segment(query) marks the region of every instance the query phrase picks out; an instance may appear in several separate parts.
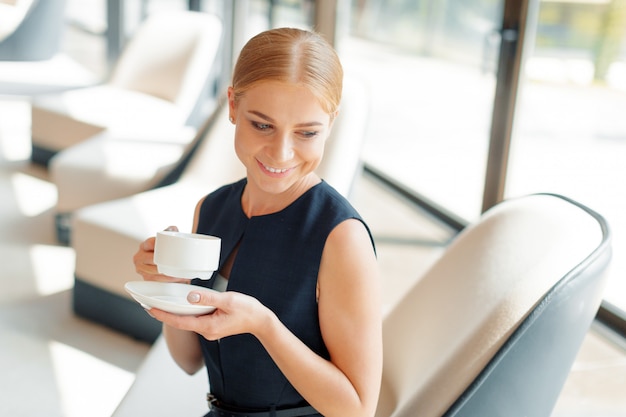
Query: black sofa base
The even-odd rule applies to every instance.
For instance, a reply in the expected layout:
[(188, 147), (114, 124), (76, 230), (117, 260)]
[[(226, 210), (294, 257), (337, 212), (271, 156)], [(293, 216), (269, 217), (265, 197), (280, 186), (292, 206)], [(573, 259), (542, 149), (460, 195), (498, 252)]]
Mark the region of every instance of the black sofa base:
[(88, 283), (76, 276), (73, 292), (73, 311), (79, 316), (106, 326), (145, 342), (153, 343), (161, 332), (162, 327), (161, 323), (149, 316), (146, 312), (137, 302), (110, 292)]

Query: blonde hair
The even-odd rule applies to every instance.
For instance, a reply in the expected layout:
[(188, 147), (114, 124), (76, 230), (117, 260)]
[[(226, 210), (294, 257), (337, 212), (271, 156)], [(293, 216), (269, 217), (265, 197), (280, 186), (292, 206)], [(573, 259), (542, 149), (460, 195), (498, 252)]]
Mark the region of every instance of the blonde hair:
[(249, 89), (257, 83), (265, 81), (278, 81), (299, 84), (309, 88), (319, 101), (323, 109), (333, 117), (338, 109), (341, 98), (343, 77), (343, 70), (335, 49), (320, 35), (314, 32), (291, 28), (278, 28), (263, 32), (250, 39), (243, 48), (236, 63), (233, 75), (232, 84), (235, 102)]

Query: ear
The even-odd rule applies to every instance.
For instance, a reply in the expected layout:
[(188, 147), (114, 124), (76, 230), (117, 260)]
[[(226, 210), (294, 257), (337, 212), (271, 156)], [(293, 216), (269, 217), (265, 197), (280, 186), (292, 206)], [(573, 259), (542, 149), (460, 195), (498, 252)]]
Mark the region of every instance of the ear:
[(235, 97), (233, 86), (229, 86), (227, 92), (229, 111), (229, 119), (234, 122), (236, 119)]

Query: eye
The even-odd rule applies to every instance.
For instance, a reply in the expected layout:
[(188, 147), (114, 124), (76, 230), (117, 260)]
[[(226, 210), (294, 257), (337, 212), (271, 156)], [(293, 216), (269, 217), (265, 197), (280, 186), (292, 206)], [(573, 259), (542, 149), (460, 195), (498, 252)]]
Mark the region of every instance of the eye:
[(251, 123), (254, 128), (260, 131), (266, 131), (272, 128), (272, 126), (271, 124), (258, 122), (252, 121)]
[(302, 137), (306, 139), (312, 139), (318, 136), (320, 132), (316, 131), (300, 131), (299, 134)]

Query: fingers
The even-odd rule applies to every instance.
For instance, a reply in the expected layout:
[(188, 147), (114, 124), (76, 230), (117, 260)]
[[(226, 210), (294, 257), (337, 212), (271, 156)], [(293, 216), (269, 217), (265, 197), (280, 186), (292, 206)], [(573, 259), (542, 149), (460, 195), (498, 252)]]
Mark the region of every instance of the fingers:
[(192, 304), (204, 305), (209, 306), (214, 306), (219, 308), (220, 301), (219, 292), (212, 290), (206, 289), (204, 290), (198, 290), (189, 292), (187, 296), (187, 301)]
[(133, 257), (133, 262), (135, 266), (135, 270), (138, 274), (142, 275), (145, 279), (147, 275), (156, 274), (157, 272), (156, 266), (153, 261), (154, 241), (155, 241), (154, 237), (147, 239), (140, 244), (138, 250)]
[(199, 328), (199, 324), (198, 317), (194, 316), (186, 315), (179, 315), (167, 312), (156, 308), (149, 309), (151, 310), (146, 310), (149, 315), (159, 321), (170, 326), (181, 330), (192, 331), (197, 331)]
[(141, 251), (152, 252), (154, 251), (155, 243), (156, 240), (155, 237), (149, 237), (140, 244), (140, 249)]
[(263, 306), (254, 298), (240, 293), (232, 292), (219, 292), (208, 289), (202, 288), (188, 292), (187, 301), (192, 304), (204, 305), (216, 307), (215, 311), (204, 315), (194, 316), (173, 314), (154, 308), (149, 311), (150, 315), (169, 326), (182, 330), (193, 331), (201, 335), (208, 340), (214, 340), (233, 335), (246, 333), (255, 334), (262, 329), (263, 323), (268, 322), (264, 319), (269, 315), (269, 310)]
[[(150, 237), (139, 244), (138, 250), (133, 257), (133, 262), (135, 266), (135, 271), (142, 276), (144, 280), (153, 281), (169, 282), (190, 283), (190, 279), (186, 278), (180, 278), (170, 277), (159, 273), (156, 265), (154, 262), (154, 253), (156, 238), (154, 237)], [(177, 226), (170, 226), (164, 230), (174, 231), (178, 231)]]
[(169, 326), (180, 330), (191, 331), (200, 334), (208, 340), (217, 340), (225, 335), (220, 330), (221, 326), (218, 322), (222, 321), (215, 315), (216, 312), (198, 316), (188, 315), (180, 315), (167, 312), (156, 308), (145, 310), (151, 317)]

